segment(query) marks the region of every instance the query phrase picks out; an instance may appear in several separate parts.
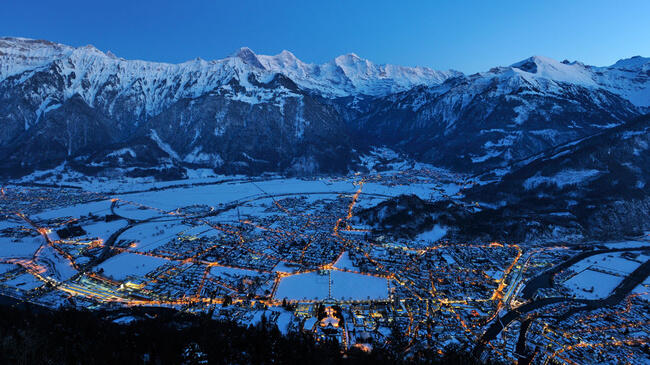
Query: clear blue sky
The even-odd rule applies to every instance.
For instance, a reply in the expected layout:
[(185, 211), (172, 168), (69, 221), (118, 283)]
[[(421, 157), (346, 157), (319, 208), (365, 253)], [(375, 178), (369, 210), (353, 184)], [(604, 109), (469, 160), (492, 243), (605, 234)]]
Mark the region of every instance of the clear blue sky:
[(69, 0), (6, 0), (1, 6), (0, 35), (46, 39), (76, 46), (91, 44), (104, 51), (109, 50), (123, 58), (173, 62), (180, 62), (197, 57), (208, 59), (223, 58), (242, 46), (247, 46), (260, 54), (275, 54), (286, 48), (304, 61), (322, 63), (340, 54), (352, 52), (378, 63), (428, 66), (439, 69), (453, 68), (468, 73), (485, 70), (497, 65), (507, 65), (532, 55), (542, 55), (558, 59), (578, 60), (598, 66), (613, 64), (617, 59), (637, 55), (650, 56), (650, 1), (574, 1), (570, 0), (516, 1), (415, 1), (349, 0), (295, 1), (273, 0), (262, 1), (134, 0), (79, 1)]

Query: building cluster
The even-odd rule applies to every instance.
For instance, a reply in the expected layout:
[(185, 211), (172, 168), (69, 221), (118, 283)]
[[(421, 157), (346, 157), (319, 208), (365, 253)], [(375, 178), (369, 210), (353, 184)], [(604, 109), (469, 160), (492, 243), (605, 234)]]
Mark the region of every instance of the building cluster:
[(106, 199), (104, 195), (100, 193), (90, 192), (76, 188), (25, 186), (10, 185), (0, 188), (0, 216), (12, 215), (16, 212), (22, 212), (26, 214), (30, 214), (61, 207), (67, 207), (88, 202)]

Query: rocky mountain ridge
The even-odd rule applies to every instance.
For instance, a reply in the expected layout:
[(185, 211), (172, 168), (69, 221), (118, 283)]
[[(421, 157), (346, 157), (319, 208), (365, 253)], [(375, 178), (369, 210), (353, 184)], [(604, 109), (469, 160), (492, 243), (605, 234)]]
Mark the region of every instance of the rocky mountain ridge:
[(275, 56), (258, 55), (244, 47), (229, 57), (212, 61), (197, 59), (179, 64), (124, 60), (90, 46), (76, 48), (47, 41), (18, 38), (0, 38), (0, 122), (4, 127), (0, 133), (0, 151), (4, 175), (19, 175), (38, 169), (51, 168), (65, 162), (93, 173), (116, 169), (146, 174), (172, 168), (181, 171), (186, 166), (216, 169), (228, 173), (274, 171), (306, 174), (354, 170), (356, 156), (369, 147), (383, 145), (408, 153), (417, 159), (459, 171), (478, 172), (488, 170), (507, 172), (511, 164), (558, 145), (586, 137), (624, 123), (650, 108), (650, 58), (634, 57), (607, 67), (587, 66), (577, 62), (560, 62), (537, 56), (503, 67), (472, 75), (426, 68), (375, 64), (350, 53), (321, 65), (304, 63), (286, 50)]

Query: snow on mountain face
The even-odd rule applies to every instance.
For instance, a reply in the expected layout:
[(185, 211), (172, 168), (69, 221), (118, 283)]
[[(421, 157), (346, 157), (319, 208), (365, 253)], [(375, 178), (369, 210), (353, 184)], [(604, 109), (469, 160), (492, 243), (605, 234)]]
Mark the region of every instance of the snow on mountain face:
[(514, 162), (540, 152), (558, 144), (576, 140), (623, 123), (638, 115), (642, 111), (618, 93), (599, 85), (591, 68), (578, 63), (563, 63), (541, 57), (532, 57), (508, 67), (495, 68), (487, 72), (451, 79), (439, 86), (415, 89), (381, 98), (353, 120), (354, 127), (377, 143), (404, 150), (426, 162), (458, 170), (482, 171), (495, 168), (505, 169)]
[(43, 66), (72, 52), (74, 48), (67, 46), (42, 40), (36, 40), (21, 38), (12, 38), (0, 37), (0, 82), (8, 77), (25, 71)]
[(641, 107), (650, 108), (650, 58), (645, 58), (638, 56), (632, 58), (620, 60), (613, 65), (608, 67), (593, 68), (594, 74), (598, 84), (607, 89), (624, 97), (634, 104)]
[[(152, 88), (169, 85), (170, 81), (181, 81), (183, 86), (192, 85), (191, 90), (172, 90), (181, 94), (165, 95), (174, 99), (181, 97), (192, 97), (210, 90), (228, 81), (230, 77), (246, 78), (249, 73), (257, 74), (259, 79), (271, 79), (273, 73), (283, 73), (303, 88), (311, 89), (326, 97), (336, 97), (363, 94), (375, 96), (408, 89), (416, 85), (435, 85), (461, 73), (454, 71), (438, 71), (421, 67), (413, 68), (389, 65), (376, 65), (355, 55), (341, 56), (330, 62), (322, 65), (306, 64), (286, 50), (275, 56), (257, 55), (246, 46), (227, 58), (208, 62), (198, 59), (179, 64), (171, 64), (119, 59), (109, 53), (105, 54), (91, 46), (75, 48), (50, 42), (18, 38), (0, 38), (0, 81), (17, 74), (56, 62), (68, 74), (75, 72), (79, 84), (83, 79), (91, 83), (91, 92), (100, 87), (112, 75), (116, 75), (122, 87), (140, 87), (147, 99), (147, 111), (158, 110), (163, 102), (160, 95), (152, 94)], [(68, 89), (66, 97), (80, 91), (74, 87)], [(93, 103), (94, 95), (86, 93), (79, 93)]]
[(597, 83), (593, 80), (593, 74), (582, 64), (577, 62), (571, 63), (564, 63), (556, 61), (552, 59), (540, 56), (534, 56), (510, 66), (518, 72), (522, 71), (532, 76), (537, 79), (541, 78), (561, 82), (574, 84), (589, 87), (598, 87)]
[(39, 121), (43, 111), (51, 105), (59, 105), (75, 95), (79, 95), (90, 106), (118, 120), (130, 124), (136, 124), (157, 114), (179, 99), (197, 97), (239, 76), (246, 78), (250, 69), (240, 58), (229, 58), (219, 61), (207, 62), (198, 59), (180, 64), (172, 64), (138, 61), (128, 61), (102, 52), (91, 46), (74, 48), (49, 42), (9, 38), (3, 38), (0, 42), (0, 63), (2, 71), (0, 85), (15, 92), (17, 98), (22, 99), (30, 106), (36, 106), (36, 114), (30, 117), (25, 115), (25, 129)]
[[(342, 120), (325, 104), (311, 97), (288, 77), (264, 67), (253, 52), (244, 47), (231, 57), (215, 61), (194, 60), (179, 64), (124, 60), (102, 52), (91, 46), (72, 48), (44, 42), (4, 38), (0, 62), (11, 65), (5, 68), (0, 83), (0, 123), (4, 127), (0, 132), (0, 155), (4, 156), (3, 171), (51, 166), (65, 160), (101, 167), (109, 165), (130, 163), (131, 167), (152, 166), (169, 161), (174, 164), (183, 162), (227, 169), (231, 172), (289, 169), (302, 170), (301, 161), (309, 161), (311, 166), (321, 171), (344, 169), (348, 160), (349, 143)], [(138, 146), (137, 157), (116, 159), (113, 152), (134, 145)], [(244, 162), (241, 156), (249, 156)]]
[[(136, 93), (144, 102), (141, 118), (155, 115), (172, 102), (184, 97), (195, 97), (226, 83), (230, 78), (245, 79), (252, 73), (256, 75), (258, 80), (270, 80), (274, 73), (281, 73), (287, 76), (303, 89), (311, 90), (325, 97), (339, 97), (362, 94), (373, 96), (382, 96), (411, 89), (416, 86), (437, 86), (449, 79), (464, 75), (456, 71), (439, 71), (424, 67), (407, 67), (391, 65), (377, 65), (354, 54), (343, 55), (321, 65), (302, 62), (287, 50), (273, 56), (257, 55), (250, 49), (244, 47), (229, 57), (214, 61), (205, 61), (198, 59), (179, 64), (171, 64), (119, 59), (110, 53), (105, 54), (91, 46), (76, 48), (46, 41), (17, 38), (0, 38), (0, 81), (23, 72), (44, 67), (52, 63), (57, 64), (66, 76), (73, 74), (73, 80), (62, 96), (66, 99), (78, 92), (92, 106), (100, 91), (112, 91), (121, 97)], [(505, 68), (497, 68), (501, 77), (517, 76), (533, 82), (560, 82), (595, 88), (603, 88), (627, 98), (635, 105), (645, 107), (650, 106), (649, 59), (638, 57), (620, 61), (610, 67), (593, 67), (577, 63), (559, 62), (546, 57), (534, 56)], [(104, 84), (110, 80), (118, 83), (105, 90)], [(90, 85), (84, 90), (79, 86), (83, 85)]]
[(437, 85), (452, 77), (462, 76), (462, 73), (455, 71), (438, 71), (423, 67), (417, 67), (413, 68), (393, 65), (377, 65), (354, 54), (348, 54), (336, 58), (333, 62), (346, 76), (358, 90), (365, 90), (361, 93), (372, 95), (378, 95), (397, 92), (409, 89), (419, 85), (424, 85), (428, 86)]
[(549, 80), (577, 85), (590, 88), (601, 88), (621, 96), (638, 107), (650, 107), (650, 59), (637, 56), (627, 59), (620, 60), (613, 65), (604, 67), (587, 66), (579, 62), (559, 62), (549, 58), (539, 56), (535, 56), (514, 64), (509, 67), (524, 77), (535, 80)]
[[(451, 167), (476, 169), (499, 167), (547, 148), (620, 124), (650, 107), (648, 58), (634, 57), (605, 68), (535, 56), (506, 67), (498, 67), (486, 72), (467, 76), (455, 71), (438, 71), (427, 68), (378, 65), (350, 53), (323, 64), (304, 63), (287, 50), (273, 56), (257, 55), (249, 48), (241, 48), (231, 56), (215, 61), (194, 60), (178, 64), (125, 60), (90, 46), (75, 48), (54, 43), (20, 38), (0, 38), (0, 152), (18, 166), (37, 159), (36, 155), (67, 159), (79, 153), (93, 154), (100, 143), (116, 143), (125, 148), (135, 134), (142, 138), (136, 161), (148, 153), (154, 163), (166, 154), (172, 160), (217, 166), (252, 165), (254, 160), (262, 169), (327, 163), (344, 161), (354, 141), (348, 126), (369, 137), (368, 144), (385, 144), (411, 153), (434, 163), (449, 162)], [(46, 139), (58, 141), (46, 154), (40, 147)], [(172, 148), (167, 152), (154, 139), (151, 131)], [(114, 146), (102, 146), (111, 159)], [(346, 139), (345, 149), (334, 148)], [(92, 162), (102, 164), (102, 158), (95, 156)], [(276, 150), (271, 159), (260, 158)]]
[(472, 198), (491, 203), (504, 204), (516, 211), (518, 203), (526, 212), (568, 212), (591, 234), (606, 236), (629, 235), (650, 228), (650, 156), (647, 152), (650, 147), (650, 114), (632, 120), (625, 124), (586, 138), (566, 144), (561, 144), (519, 163), (507, 174), (497, 181), (483, 186), (470, 193)]
[(285, 50), (274, 56), (256, 56), (260, 63), (268, 70), (286, 75), (303, 88), (315, 90), (328, 97), (337, 97), (361, 94), (376, 96), (407, 90), (418, 85), (424, 85), (431, 86), (440, 84), (449, 78), (463, 75), (456, 71), (438, 71), (424, 67), (406, 67), (391, 65), (377, 65), (354, 54), (342, 55), (327, 63), (320, 65), (303, 63), (290, 52)]
[(249, 73), (245, 64), (238, 58), (230, 58), (218, 61), (208, 62), (198, 59), (180, 64), (170, 64), (139, 61), (127, 61), (109, 56), (95, 49), (77, 48), (66, 58), (54, 60), (53, 65), (67, 81), (63, 94), (64, 100), (78, 93), (91, 106), (97, 106), (104, 109), (112, 116), (116, 99), (130, 98), (137, 102), (133, 114), (141, 120), (159, 113), (173, 102), (183, 98), (197, 97), (223, 84), (232, 78), (246, 78)]

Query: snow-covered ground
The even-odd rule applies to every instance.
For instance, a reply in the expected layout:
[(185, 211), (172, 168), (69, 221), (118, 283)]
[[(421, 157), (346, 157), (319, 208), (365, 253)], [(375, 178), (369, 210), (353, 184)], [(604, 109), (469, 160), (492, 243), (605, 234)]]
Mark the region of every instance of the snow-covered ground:
[(48, 276), (57, 280), (58, 281), (64, 281), (69, 279), (77, 273), (69, 260), (63, 257), (53, 248), (49, 246), (45, 246), (40, 251), (37, 257), (37, 261), (39, 264), (47, 266), (47, 270), (44, 276)]
[(560, 188), (571, 185), (577, 185), (595, 177), (600, 173), (600, 171), (591, 169), (593, 170), (567, 170), (559, 172), (552, 176), (541, 176), (539, 173), (523, 182), (526, 189), (532, 189), (543, 184), (555, 185)]
[(444, 227), (437, 225), (436, 225), (429, 231), (427, 231), (419, 234), (416, 238), (418, 240), (429, 242), (434, 242), (439, 240), (444, 237), (447, 233), (447, 229)]
[(103, 216), (110, 213), (111, 200), (102, 200), (93, 202), (83, 203), (52, 209), (36, 214), (31, 217), (34, 219), (48, 219), (64, 217), (77, 217), (91, 213), (98, 216)]
[(639, 247), (650, 247), (650, 241), (625, 241), (621, 242), (615, 242), (603, 244), (609, 248), (618, 248)]
[[(291, 195), (322, 193), (353, 193), (359, 188), (350, 181), (321, 179), (317, 180), (306, 180), (293, 178), (270, 180), (252, 183), (248, 182), (229, 183), (178, 188), (130, 194), (118, 195), (121, 200), (132, 202), (166, 211), (170, 211), (177, 208), (191, 205), (204, 204), (215, 206), (239, 200), (243, 201), (270, 195), (284, 194)], [(440, 193), (429, 183), (390, 186), (373, 182), (368, 182), (363, 185), (360, 201), (364, 201), (364, 194), (377, 194), (389, 197), (405, 194), (414, 194), (424, 199), (429, 199), (440, 197)], [(454, 184), (448, 184), (442, 187), (447, 195), (456, 194), (460, 188)]]
[[(349, 272), (335, 271), (331, 271), (331, 297), (335, 299), (346, 300), (355, 300), (384, 299), (388, 297), (388, 288), (387, 280), (383, 278)], [(292, 300), (323, 300), (328, 298), (329, 275), (326, 273), (322, 275), (316, 272), (299, 274), (283, 278), (280, 282), (275, 297), (278, 299), (286, 298)]]
[(109, 238), (111, 234), (115, 232), (121, 228), (126, 226), (127, 222), (123, 220), (114, 220), (116, 221), (104, 222), (102, 221), (91, 224), (83, 225), (82, 227), (87, 233), (85, 237), (89, 239), (102, 239), (104, 242)]
[(0, 258), (6, 259), (9, 258), (31, 258), (38, 249), (44, 242), (44, 239), (40, 236), (36, 237), (27, 237), (15, 242), (6, 238), (0, 239)]
[[(156, 188), (164, 188), (169, 186), (217, 182), (227, 180), (242, 180), (249, 178), (242, 175), (225, 175), (217, 174), (208, 169), (187, 169), (187, 179), (180, 180), (158, 181), (153, 177), (138, 177), (118, 176), (114, 177), (94, 176), (90, 176), (84, 175), (71, 169), (64, 163), (54, 168), (46, 170), (39, 170), (14, 181), (17, 183), (34, 183), (71, 186), (75, 186), (88, 191), (110, 193), (116, 193), (149, 189)], [(124, 168), (124, 173), (128, 170)]]
[(620, 252), (614, 252), (595, 255), (584, 259), (571, 266), (570, 270), (574, 273), (562, 284), (567, 288), (577, 297), (588, 299), (596, 299), (603, 298), (609, 295), (622, 280), (626, 276), (632, 272), (644, 262), (650, 258), (643, 254), (628, 254)]
[(633, 293), (637, 294), (642, 298), (647, 301), (650, 301), (650, 278), (646, 278), (646, 280), (641, 284), (636, 287), (633, 291)]
[(590, 299), (599, 299), (607, 297), (624, 278), (591, 270), (585, 270), (575, 276), (564, 282), (564, 286), (570, 289), (575, 296), (579, 298)]
[(40, 287), (45, 284), (43, 282), (37, 279), (29, 273), (25, 273), (3, 283), (5, 285), (27, 291)]
[(131, 240), (135, 242), (135, 246), (132, 250), (143, 252), (151, 251), (175, 238), (179, 234), (190, 230), (189, 226), (184, 225), (180, 222), (149, 222), (145, 223), (139, 224), (127, 230), (121, 235), (121, 239)]
[(125, 280), (128, 278), (138, 279), (169, 261), (161, 258), (125, 252), (114, 256), (97, 266), (96, 271), (103, 269), (103, 275), (114, 280)]
[(0, 275), (12, 270), (16, 269), (19, 266), (12, 264), (0, 263)]
[(354, 270), (358, 271), (359, 269), (355, 266), (351, 260), (347, 251), (346, 251), (342, 253), (342, 254), (334, 264), (333, 266), (340, 269), (349, 270)]
[(590, 268), (601, 269), (599, 270), (610, 271), (615, 274), (625, 275), (630, 273), (640, 265), (639, 260), (632, 260), (625, 258), (620, 252), (615, 252), (613, 253), (605, 253), (591, 256), (580, 261), (571, 266), (571, 270), (577, 273)]
[(276, 265), (273, 269), (274, 272), (293, 273), (297, 271), (299, 269), (295, 266), (291, 266), (286, 263), (287, 262), (281, 261)]
[(115, 209), (115, 213), (120, 216), (128, 219), (141, 220), (147, 219), (159, 216), (165, 213), (158, 210), (145, 207), (138, 206), (126, 203), (118, 203)]

